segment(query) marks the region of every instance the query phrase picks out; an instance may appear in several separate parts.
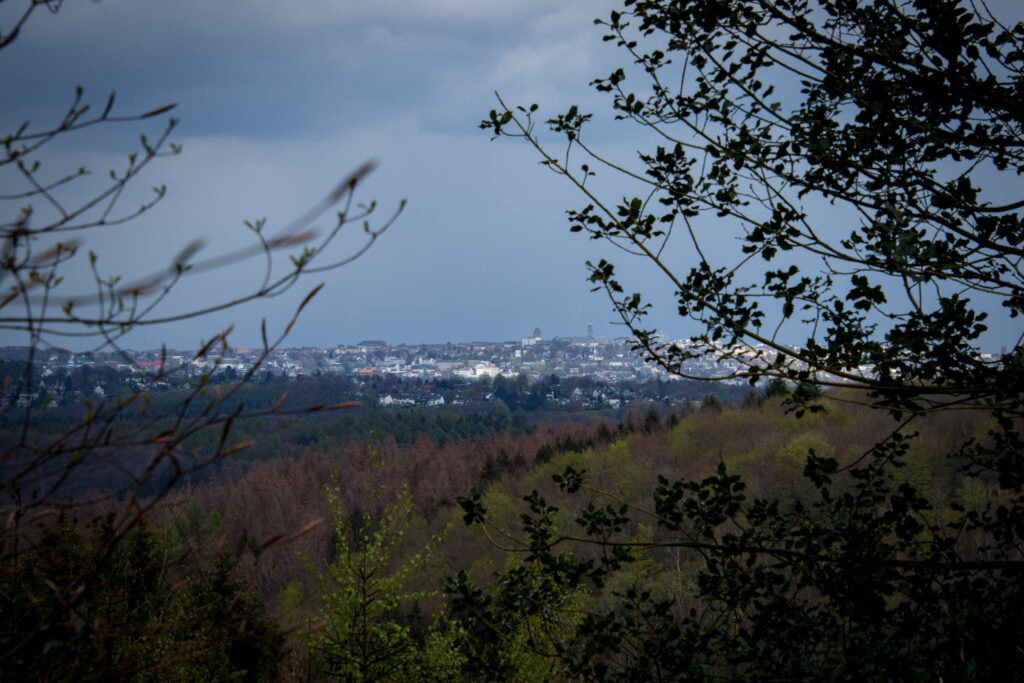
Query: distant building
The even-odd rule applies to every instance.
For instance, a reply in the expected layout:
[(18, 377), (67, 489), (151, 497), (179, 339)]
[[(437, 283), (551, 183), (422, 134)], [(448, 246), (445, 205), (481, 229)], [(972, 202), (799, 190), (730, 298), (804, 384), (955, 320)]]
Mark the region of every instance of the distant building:
[(524, 338), (522, 341), (522, 347), (526, 347), (531, 346), (538, 343), (542, 340), (542, 335), (541, 330), (538, 326), (534, 331), (532, 337)]
[(488, 361), (476, 364), (474, 371), (475, 376), (479, 377), (484, 376), (495, 377), (500, 373), (500, 369), (494, 364)]

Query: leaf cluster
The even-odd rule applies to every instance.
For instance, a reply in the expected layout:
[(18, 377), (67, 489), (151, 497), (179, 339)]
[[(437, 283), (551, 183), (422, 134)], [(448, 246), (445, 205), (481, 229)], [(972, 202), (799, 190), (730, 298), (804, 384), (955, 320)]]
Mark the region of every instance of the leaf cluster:
[[(649, 360), (682, 377), (691, 359), (736, 360), (743, 368), (717, 379), (773, 380), (797, 416), (809, 416), (852, 399), (881, 410), (898, 424), (860, 456), (839, 458), (803, 443), (804, 480), (813, 495), (748, 497), (745, 482), (724, 464), (710, 477), (659, 481), (647, 507), (624, 507), (614, 491), (591, 488), (581, 467), (567, 469), (556, 479), (565, 492), (610, 501), (587, 508), (574, 535), (558, 529), (556, 508), (538, 494), (526, 498), (522, 541), (558, 587), (602, 582), (645, 549), (678, 549), (700, 558), (695, 600), (687, 609), (637, 586), (618, 592), (622, 604), (580, 624), (564, 660), (586, 679), (729, 679), (1002, 680), (1020, 666), (1022, 537), (1021, 340), (1011, 329), (1022, 311), (1023, 202), (1016, 191), (1023, 166), (1024, 24), (1006, 25), (982, 3), (953, 0), (730, 0), (725, 2), (624, 0), (623, 8), (596, 22), (630, 63), (591, 84), (609, 97), (615, 118), (636, 128), (650, 144), (632, 160), (610, 159), (585, 134), (590, 117), (575, 108), (545, 121), (566, 152), (554, 155), (536, 127), (537, 107), (497, 109), (481, 126), (532, 145), (545, 165), (583, 194), (585, 207), (568, 212), (570, 229), (614, 246), (658, 273), (696, 332), (683, 342), (668, 342), (647, 322), (652, 309), (644, 293), (628, 291), (611, 259), (589, 264), (593, 287), (604, 293)], [(956, 505), (946, 511), (907, 471), (918, 460), (913, 429), (939, 411), (977, 411), (991, 427), (948, 443), (946, 457), (927, 461), (997, 485), (998, 494), (982, 510)], [(586, 181), (596, 172), (612, 173), (627, 189), (620, 199), (602, 196)], [(993, 320), (1008, 331), (1002, 355), (984, 354), (982, 344)], [(640, 517), (656, 525), (656, 539), (635, 542)], [(737, 236), (737, 250), (721, 245), (723, 231)], [(484, 514), (474, 506), (468, 518), (481, 523)]]

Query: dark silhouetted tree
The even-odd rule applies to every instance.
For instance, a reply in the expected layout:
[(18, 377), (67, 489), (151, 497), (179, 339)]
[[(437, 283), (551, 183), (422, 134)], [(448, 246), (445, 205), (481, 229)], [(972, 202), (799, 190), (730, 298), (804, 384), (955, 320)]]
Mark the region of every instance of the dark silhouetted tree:
[[(999, 680), (1014, 678), (1024, 663), (1024, 560), (1024, 447), (1019, 430), (1024, 411), (1024, 355), (1018, 321), (1024, 309), (1024, 226), (1019, 179), (1024, 170), (1024, 23), (1005, 24), (982, 3), (959, 0), (629, 0), (600, 24), (628, 63), (592, 84), (610, 97), (615, 116), (650, 142), (634, 159), (612, 158), (601, 151), (587, 132), (592, 116), (575, 106), (544, 121), (565, 146), (556, 152), (542, 136), (536, 106), (497, 108), (481, 125), (496, 136), (521, 137), (538, 151), (542, 164), (583, 193), (585, 205), (568, 213), (572, 230), (612, 244), (659, 272), (680, 313), (699, 329), (686, 345), (669, 342), (647, 323), (651, 309), (643, 293), (629, 293), (610, 260), (590, 264), (590, 283), (604, 292), (651, 362), (680, 377), (696, 376), (694, 361), (717, 361), (718, 379), (779, 380), (794, 387), (785, 400), (798, 416), (847, 399), (873, 406), (893, 425), (890, 434), (865, 453), (836, 459), (810, 449), (803, 474), (816, 493), (808, 502), (753, 498), (724, 464), (704, 480), (661, 480), (643, 511), (588, 486), (585, 472), (569, 468), (555, 479), (564, 491), (611, 503), (586, 507), (572, 533), (537, 492), (527, 500), (523, 539), (549, 581), (530, 598), (540, 603), (585, 583), (599, 584), (650, 547), (678, 548), (699, 564), (691, 609), (683, 610), (639, 584), (618, 593), (622, 605), (583, 621), (561, 653), (578, 678), (658, 680), (718, 676), (732, 679)], [(931, 412), (954, 410), (982, 411), (991, 418), (988, 431), (949, 445), (948, 465), (993, 490), (982, 510), (932, 498), (899, 474), (915, 444), (915, 427)], [(985, 355), (982, 341), (991, 323), (1008, 350), (1000, 356)], [(620, 185), (609, 199), (589, 179), (594, 173), (618, 176)], [(479, 497), (461, 499), (469, 522), (487, 522)], [(653, 540), (636, 540), (634, 520), (656, 525)], [(464, 581), (453, 591), (473, 602)], [(581, 552), (580, 545), (600, 545), (601, 554)], [(733, 254), (723, 233), (737, 236)]]

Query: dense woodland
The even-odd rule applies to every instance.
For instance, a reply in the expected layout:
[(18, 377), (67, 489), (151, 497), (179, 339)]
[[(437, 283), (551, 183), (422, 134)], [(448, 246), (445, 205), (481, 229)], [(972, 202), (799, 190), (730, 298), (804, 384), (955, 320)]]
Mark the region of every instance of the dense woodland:
[[(509, 540), (465, 525), (457, 497), (479, 489), (495, 526), (513, 537), (521, 534), (520, 499), (537, 490), (562, 511), (564, 532), (587, 506), (601, 501), (601, 495), (575, 496), (560, 492), (551, 477), (570, 467), (587, 470), (593, 488), (614, 493), (617, 500), (642, 507), (660, 477), (700, 481), (722, 465), (744, 477), (751, 497), (778, 496), (792, 506), (812, 500), (815, 490), (802, 476), (807, 451), (854, 461), (891, 427), (858, 401), (837, 403), (827, 412), (794, 417), (777, 398), (751, 394), (746, 401), (725, 407), (713, 399), (688, 414), (630, 413), (618, 424), (605, 421), (536, 428), (524, 434), (509, 430), (479, 438), (449, 438), (443, 446), (424, 434), (406, 445), (374, 432), (341, 448), (328, 441), (306, 445), (291, 455), (253, 462), (242, 474), (224, 472), (200, 485), (182, 486), (164, 499), (145, 527), (120, 549), (111, 570), (125, 574), (92, 602), (76, 607), (82, 619), (97, 620), (94, 629), (109, 633), (114, 650), (95, 650), (95, 639), (61, 644), (52, 662), (54, 676), (70, 655), (87, 667), (92, 656), (107, 666), (150, 667), (163, 656), (182, 678), (239, 665), (298, 679), (315, 673), (316, 665), (301, 634), (324, 610), (324, 589), (313, 576), (339, 560), (338, 534), (370, 533), (381, 525), (400, 492), (408, 490), (410, 506), (382, 572), (411, 562), (431, 535), (446, 534), (394, 593), (417, 597), (395, 602), (377, 618), (374, 628), (391, 625), (406, 635), (410, 652), (431, 642), (431, 625), (440, 614), (453, 619), (446, 592), (461, 571), (486, 588), (509, 562), (521, 562), (526, 553), (503, 550)], [(915, 428), (920, 433), (899, 478), (928, 493), (936, 520), (949, 516), (956, 505), (981, 511), (998, 496), (996, 485), (984, 477), (963, 478), (941, 455), (946, 444), (984, 433), (986, 425), (981, 415), (937, 414)], [(695, 601), (700, 559), (673, 548), (651, 549), (604, 580), (603, 586), (579, 593), (559, 622), (567, 634), (587, 613), (614, 606), (620, 591), (633, 584), (671, 602), (681, 614)], [(560, 671), (549, 659), (560, 635), (550, 633), (548, 642), (532, 642), (521, 633), (513, 636), (521, 649), (487, 653), (512, 681)], [(50, 529), (54, 567), (35, 566), (39, 581), (75, 553), (84, 553), (97, 529), (78, 530), (65, 521)], [(468, 635), (462, 632), (446, 645), (455, 661), (484, 663)], [(216, 642), (244, 620), (251, 633), (230, 652), (238, 660), (220, 662), (225, 654)], [(226, 600), (225, 590), (237, 600), (213, 618), (198, 610), (208, 590)], [(153, 642), (124, 643), (123, 630), (130, 622), (138, 629), (154, 628)], [(177, 661), (171, 654), (176, 647), (210, 647), (195, 661)], [(654, 537), (654, 526), (638, 521), (622, 529), (629, 537)], [(507, 629), (526, 628), (521, 615), (506, 615)], [(404, 650), (388, 665), (413, 667)], [(480, 628), (467, 618), (460, 629)]]
[[(240, 476), (255, 462), (282, 457), (296, 457), (309, 448), (324, 451), (362, 441), (374, 433), (402, 445), (412, 444), (424, 438), (442, 447), (450, 441), (474, 440), (506, 433), (524, 434), (541, 425), (554, 426), (564, 423), (589, 423), (599, 420), (618, 421), (631, 410), (645, 412), (650, 405), (658, 412), (692, 409), (708, 396), (720, 401), (736, 401), (749, 390), (742, 387), (719, 385), (713, 393), (705, 393), (703, 384), (691, 381), (624, 382), (611, 385), (585, 376), (561, 379), (554, 375), (531, 382), (524, 377), (508, 379), (502, 376), (462, 385), (448, 380), (429, 382), (404, 380), (392, 375), (362, 380), (344, 375), (246, 384), (222, 403), (224, 411), (277, 409), (292, 416), (272, 415), (236, 423), (221, 446), (231, 448), (246, 446), (231, 458), (196, 471), (188, 482), (198, 484), (220, 475)], [(59, 437), (105, 405), (130, 399), (135, 393), (122, 387), (107, 398), (93, 398), (66, 403), (28, 406), (29, 411), (15, 407), (0, 415), (0, 446), (11, 445), (27, 412), (32, 433), (39, 439)], [(122, 448), (109, 459), (81, 463), (72, 482), (61, 484), (61, 496), (75, 496), (130, 488), (133, 474), (149, 463), (142, 448)], [(178, 417), (193, 418), (202, 412), (202, 404), (182, 405), (191, 393), (179, 390), (148, 393), (135, 410), (121, 412), (116, 419), (121, 428), (129, 430), (135, 425), (160, 428), (172, 425)], [(459, 388), (461, 400), (453, 405), (384, 407), (375, 405), (382, 390), (414, 396), (453, 390)], [(592, 408), (579, 399), (561, 406), (557, 399), (580, 391), (588, 397), (593, 393), (613, 393), (626, 399), (622, 409)], [(198, 431), (182, 442), (185, 449), (209, 452), (216, 448), (222, 435), (214, 430)], [(167, 464), (151, 476), (142, 492), (145, 496), (165, 486), (174, 469)], [(27, 370), (23, 364), (7, 362), (7, 384), (16, 386)], [(95, 374), (87, 367), (68, 374), (65, 379), (82, 378), (83, 387), (95, 384)], [(306, 412), (308, 406), (331, 406), (346, 403), (344, 410)], [(233, 384), (214, 374), (209, 386), (234, 388)], [(0, 468), (9, 473), (16, 465), (16, 458), (9, 458)], [(33, 491), (46, 491), (45, 480), (39, 480)]]
[[(0, 678), (15, 680), (909, 680), (934, 681), (1015, 680), (1024, 668), (1024, 270), (1024, 219), (1018, 181), (1024, 170), (1024, 24), (970, 0), (623, 0), (622, 7), (596, 22), (623, 65), (590, 84), (607, 98), (613, 121), (639, 132), (645, 146), (634, 156), (616, 159), (590, 144), (592, 115), (574, 106), (552, 115), (501, 99), (479, 126), (489, 135), (525, 143), (583, 202), (568, 214), (570, 230), (620, 249), (615, 253), (655, 272), (692, 336), (678, 345), (652, 326), (652, 292), (633, 292), (614, 262), (588, 262), (590, 284), (605, 296), (647, 361), (684, 380), (747, 384), (740, 398), (690, 394), (694, 385), (672, 384), (687, 400), (664, 401), (668, 386), (632, 387), (634, 405), (615, 415), (547, 401), (569, 383), (522, 376), (475, 387), (485, 403), (432, 410), (373, 410), (352, 405), (359, 391), (344, 378), (289, 385), (287, 397), (259, 368), (292, 329), (267, 334), (250, 370), (230, 378), (209, 371), (177, 385), (169, 380), (191, 362), (202, 368), (227, 347), (230, 329), (215, 335), (178, 368), (158, 364), (142, 384), (96, 401), (51, 406), (43, 396), (4, 411), (0, 456)], [(127, 117), (85, 104), (78, 88), (69, 112), (52, 127), (24, 125), (3, 137), (0, 164), (25, 182), (0, 200), (12, 216), (0, 221), (3, 329), (27, 337), (28, 351), (8, 371), (4, 389), (32, 397), (35, 357), (67, 332), (114, 354), (132, 326), (163, 323), (147, 302), (167, 297), (178, 280), (255, 253), (269, 263), (263, 282), (247, 295), (212, 304), (217, 311), (284, 293), (306, 276), (350, 264), (395, 220), (352, 200), (369, 162), (281, 232), (250, 221), (253, 248), (200, 261), (188, 244), (168, 267), (134, 284), (94, 271), (98, 295), (62, 298), (60, 268), (78, 255), (77, 242), (51, 242), (52, 235), (130, 221), (162, 199), (118, 213), (116, 200), (144, 165), (179, 150), (170, 141), (172, 104)], [(104, 124), (163, 125), (91, 201), (63, 193), (82, 174), (40, 179), (34, 159), (53, 140)], [(0, 28), (0, 52), (41, 6), (57, 12), (60, 4), (29, 0), (16, 23)], [(355, 221), (365, 242), (343, 255), (328, 253), (334, 235)], [(321, 242), (311, 242), (310, 222), (332, 212), (338, 219)], [(51, 220), (29, 221), (32, 200), (55, 207)], [(721, 370), (715, 377), (688, 377), (693, 360)], [(303, 245), (275, 272), (275, 251)], [(297, 301), (294, 322), (321, 285)], [(103, 372), (67, 380), (84, 388)], [(617, 182), (587, 182), (597, 172)]]

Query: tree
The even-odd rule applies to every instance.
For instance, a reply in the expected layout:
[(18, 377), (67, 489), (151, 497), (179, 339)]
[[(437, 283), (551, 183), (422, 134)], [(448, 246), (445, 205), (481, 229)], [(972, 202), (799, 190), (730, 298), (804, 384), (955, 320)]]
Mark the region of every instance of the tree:
[[(140, 205), (124, 206), (122, 200), (157, 159), (182, 152), (170, 139), (176, 124), (170, 103), (139, 114), (118, 112), (114, 95), (92, 104), (78, 87), (66, 112), (44, 125), (28, 123), (0, 134), (0, 276), (0, 331), (19, 334), (28, 350), (21, 375), (3, 377), (4, 389), (13, 383), (30, 396), (39, 385), (34, 365), (39, 353), (73, 343), (134, 365), (133, 357), (119, 343), (130, 330), (223, 311), (247, 302), (283, 295), (306, 278), (342, 267), (362, 255), (393, 222), (401, 208), (372, 229), (369, 222), (377, 206), (354, 203), (354, 188), (374, 166), (369, 161), (340, 182), (323, 200), (283, 228), (274, 231), (262, 219), (245, 222), (253, 244), (232, 252), (204, 255), (202, 242), (187, 243), (164, 267), (131, 282), (105, 270), (101, 256), (85, 249), (89, 236), (129, 222), (154, 208), (165, 197), (166, 187), (157, 184), (151, 197)], [(176, 364), (164, 356), (145, 376), (141, 388), (90, 401), (70, 428), (57, 432), (36, 428), (48, 400), (0, 409), (0, 506), (7, 521), (0, 533), (0, 575), (8, 586), (25, 586), (37, 559), (47, 551), (42, 543), (56, 519), (102, 517), (107, 532), (83, 547), (86, 558), (40, 579), (68, 613), (89, 602), (97, 578), (106, 574), (121, 542), (149, 516), (169, 490), (190, 475), (248, 447), (231, 439), (231, 428), (239, 419), (272, 413), (313, 411), (347, 406), (306, 406), (297, 410), (245, 410), (237, 395), (295, 323), (295, 317), (277, 335), (262, 329), (262, 353), (247, 371), (230, 384), (213, 387), (213, 375), (229, 342), (230, 328), (217, 331), (187, 360)], [(53, 143), (106, 129), (152, 123), (155, 127), (100, 188), (91, 193), (82, 184), (90, 169), (51, 168)], [(160, 305), (172, 300), (181, 281), (254, 257), (263, 263), (250, 289), (240, 296), (209, 300), (183, 312), (164, 312)], [(0, 656), (0, 672), (12, 662), (33, 661), (58, 651), (44, 637), (56, 625), (32, 619), (24, 601), (12, 598), (12, 611), (3, 618), (15, 630)], [(44, 8), (57, 15), (61, 2), (23, 0), (11, 23), (0, 26), (0, 55)], [(150, 402), (148, 392), (178, 377), (191, 386), (172, 401)], [(91, 291), (72, 290), (63, 277), (80, 261), (92, 276)], [(359, 223), (362, 242), (343, 252), (335, 238)], [(211, 449), (193, 449), (188, 441), (206, 430), (217, 430)], [(325, 233), (314, 231), (312, 224), (336, 208), (340, 209)], [(322, 283), (296, 299), (296, 317), (321, 287)], [(92, 624), (81, 623), (77, 634), (88, 641)], [(232, 634), (217, 632), (241, 640), (246, 621)], [(186, 377), (194, 366), (204, 368), (194, 377)], [(4, 93), (8, 101), (18, 101), (18, 93)], [(60, 665), (73, 668), (82, 662), (64, 661)], [(294, 251), (282, 263), (281, 252)]]
[[(584, 616), (584, 596), (582, 591), (556, 596), (551, 595), (543, 573), (538, 567), (522, 564), (511, 558), (502, 576), (513, 578), (500, 589), (484, 592), (469, 583), (464, 571), (449, 582), (458, 608), (454, 616), (470, 627), (464, 646), (466, 653), (462, 671), (464, 679), (514, 682), (564, 680), (570, 673), (558, 655), (558, 648)], [(551, 600), (539, 600), (535, 597), (538, 590)]]
[[(621, 598), (645, 617), (640, 623), (614, 610), (581, 627), (568, 657), (583, 677), (713, 675), (741, 678), (1002, 679), (1020, 666), (1023, 637), (1020, 540), (1024, 534), (1024, 448), (1018, 428), (1024, 414), (1021, 337), (1015, 327), (1024, 304), (1022, 200), (1015, 180), (1024, 170), (1024, 24), (1005, 25), (982, 3), (959, 0), (648, 0), (625, 0), (623, 9), (598, 22), (631, 63), (592, 84), (610, 97), (616, 120), (636, 124), (652, 143), (633, 160), (608, 158), (588, 142), (590, 115), (575, 106), (545, 122), (565, 143), (564, 153), (553, 153), (537, 131), (538, 106), (498, 108), (480, 125), (497, 136), (520, 137), (536, 149), (543, 164), (584, 194), (586, 206), (568, 212), (571, 229), (618, 247), (659, 272), (696, 332), (685, 344), (665, 341), (646, 323), (652, 308), (641, 293), (627, 293), (610, 261), (588, 264), (594, 288), (604, 291), (650, 361), (687, 378), (693, 359), (712, 358), (726, 369), (717, 378), (780, 379), (794, 385), (786, 400), (799, 415), (839, 400), (866, 403), (894, 417), (891, 435), (851, 462), (808, 452), (805, 475), (818, 491), (813, 505), (746, 498), (743, 482), (724, 468), (702, 481), (661, 481), (646, 511), (615, 504), (580, 514), (576, 543), (601, 545), (606, 554), (586, 560), (560, 551), (570, 538), (555, 532), (557, 511), (535, 496), (524, 521), (524, 548), (546, 566), (558, 590), (603, 578), (636, 555), (626, 531), (638, 515), (657, 521), (659, 536), (649, 544), (686, 549), (702, 562), (694, 610), (681, 616), (637, 587)], [(982, 512), (928, 497), (896, 475), (914, 441), (914, 425), (931, 412), (951, 410), (984, 411), (992, 428), (952, 446), (948, 457), (963, 474), (997, 489)], [(615, 202), (599, 195), (589, 177), (613, 172), (634, 195)], [(588, 487), (584, 472), (565, 471), (558, 479), (563, 490), (609, 497)], [(982, 353), (990, 323), (1007, 348), (1000, 356)], [(471, 522), (487, 519), (477, 497), (462, 499)], [(730, 255), (719, 237), (735, 229), (737, 249)]]
[[(41, 537), (40, 550), (19, 573), (0, 573), (0, 610), (5, 616), (0, 634), (4, 655), (2, 670), (9, 680), (102, 679), (165, 680), (185, 681), (220, 678), (254, 681), (274, 680), (284, 653), (284, 639), (253, 587), (232, 577), (235, 560), (221, 551), (209, 567), (184, 567), (168, 557), (167, 544), (174, 542), (170, 535), (159, 535), (142, 521), (116, 545), (108, 540), (117, 530), (108, 524), (83, 525), (61, 516)], [(90, 582), (72, 602), (59, 589), (59, 581), (68, 574), (89, 576)], [(105, 564), (85, 570), (100, 547), (111, 555)]]
[[(397, 620), (398, 611), (418, 605), (418, 601), (437, 597), (436, 591), (410, 591), (407, 586), (412, 576), (426, 564), (446, 533), (431, 537), (419, 552), (399, 562), (392, 555), (402, 541), (411, 521), (413, 508), (407, 484), (403, 486), (392, 502), (386, 503), (377, 519), (362, 515), (347, 515), (341, 504), (337, 483), (324, 489), (333, 524), (335, 551), (324, 576), (312, 562), (304, 558), (308, 568), (316, 577), (323, 604), (304, 637), (314, 663), (321, 675), (334, 679), (353, 681), (388, 681), (411, 677), (419, 680), (447, 679), (457, 670), (462, 660), (455, 647), (460, 632), (446, 628), (438, 621), (429, 631), (423, 644), (417, 642), (409, 626)], [(382, 500), (387, 488), (382, 486), (372, 491), (378, 501)], [(375, 467), (379, 467), (379, 452), (375, 446), (370, 456)]]

